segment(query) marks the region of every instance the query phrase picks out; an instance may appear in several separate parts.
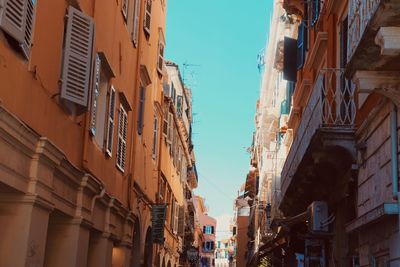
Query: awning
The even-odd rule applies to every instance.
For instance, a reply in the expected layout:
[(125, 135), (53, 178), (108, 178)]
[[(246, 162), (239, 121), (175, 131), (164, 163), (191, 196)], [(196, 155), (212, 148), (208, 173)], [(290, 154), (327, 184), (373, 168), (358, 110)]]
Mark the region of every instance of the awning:
[(375, 222), (387, 216), (400, 214), (399, 213), (399, 207), (398, 203), (384, 203), (373, 209), (361, 216), (346, 225), (346, 232), (349, 233), (367, 225)]

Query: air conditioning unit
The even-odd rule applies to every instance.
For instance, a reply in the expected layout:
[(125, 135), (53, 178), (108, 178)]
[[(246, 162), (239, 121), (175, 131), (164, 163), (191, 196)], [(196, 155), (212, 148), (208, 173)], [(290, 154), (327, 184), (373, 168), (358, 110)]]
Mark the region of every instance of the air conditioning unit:
[(327, 222), (328, 220), (328, 206), (326, 202), (320, 201), (314, 201), (308, 208), (307, 212), (308, 222), (308, 228), (310, 232), (325, 232), (325, 233), (329, 231)]

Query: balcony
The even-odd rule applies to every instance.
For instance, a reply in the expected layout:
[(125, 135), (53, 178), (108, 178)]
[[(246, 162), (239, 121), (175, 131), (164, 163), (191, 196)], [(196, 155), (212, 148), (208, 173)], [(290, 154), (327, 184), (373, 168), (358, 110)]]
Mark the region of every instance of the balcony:
[[(303, 111), (301, 119), (282, 170), (281, 177), (281, 199), (278, 200), (278, 205), (283, 212), (288, 212), (292, 208), (305, 209), (314, 196), (306, 193), (308, 189), (315, 188), (317, 190), (318, 184), (322, 187), (326, 186), (323, 181), (324, 172), (319, 169), (327, 166), (321, 164), (329, 161), (333, 161), (339, 164), (343, 161), (347, 160), (345, 164), (348, 164), (348, 159), (345, 155), (341, 155), (343, 148), (347, 151), (353, 151), (354, 145), (353, 137), (355, 129), (356, 106), (355, 103), (355, 89), (352, 83), (348, 81), (344, 78), (344, 70), (338, 69), (322, 69), (317, 77), (307, 104)], [(335, 160), (335, 156), (339, 156), (339, 160)], [(336, 166), (340, 169), (342, 166)]]
[[(398, 59), (398, 50), (399, 42), (398, 31), (396, 26), (400, 25), (400, 0), (349, 0), (348, 31), (348, 46), (346, 76), (352, 77), (356, 70), (398, 70), (400, 66)], [(396, 45), (396, 51), (393, 50), (393, 45)], [(387, 27), (386, 29), (382, 30), (382, 27)]]

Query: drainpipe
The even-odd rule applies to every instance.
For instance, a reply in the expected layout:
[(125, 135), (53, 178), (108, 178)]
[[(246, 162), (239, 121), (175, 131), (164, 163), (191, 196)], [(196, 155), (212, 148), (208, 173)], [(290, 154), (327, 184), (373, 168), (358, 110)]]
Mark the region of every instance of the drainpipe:
[(396, 106), (392, 101), (391, 106), (390, 120), (391, 130), (391, 162), (392, 184), (392, 194), (393, 198), (398, 200), (399, 201), (400, 201), (399, 197), (400, 193), (398, 189), (398, 152), (397, 131), (397, 110)]

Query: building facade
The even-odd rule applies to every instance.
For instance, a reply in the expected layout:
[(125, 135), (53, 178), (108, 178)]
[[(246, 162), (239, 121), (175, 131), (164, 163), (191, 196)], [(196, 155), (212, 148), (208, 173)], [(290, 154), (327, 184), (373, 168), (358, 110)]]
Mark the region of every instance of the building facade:
[[(277, 90), (281, 95), (285, 89), (289, 102), (285, 124), (282, 120), (283, 109), (270, 118), (273, 125), (267, 128), (264, 124), (263, 114), (269, 115), (268, 107), (273, 107), (273, 103), (262, 104), (266, 95), (268, 101), (274, 101), (273, 90), (276, 86), (268, 85), (261, 90), (258, 112), (256, 116), (256, 131), (251, 160), (252, 168), (247, 178), (249, 188), (253, 188), (255, 201), (267, 199), (267, 206), (260, 212), (262, 219), (248, 225), (256, 245), (248, 249), (253, 256), (248, 263), (253, 265), (262, 264), (268, 266), (356, 266), (399, 266), (399, 259), (398, 148), (398, 112), (399, 34), (399, 5), (397, 1), (326, 1), (312, 0), (308, 1), (284, 0), (275, 2), (275, 6), (270, 36), (282, 36), (280, 24), (286, 29), (281, 49), (272, 50), (273, 57), (267, 56), (266, 71), (271, 75), (268, 64), (278, 71), (282, 61), (282, 77), (287, 87)], [(277, 156), (264, 156), (259, 144), (266, 141), (258, 138), (264, 134), (271, 141)], [(268, 165), (276, 166), (271, 186), (263, 184), (268, 171)], [(279, 39), (272, 37), (269, 41), (268, 47), (281, 44)], [(267, 193), (266, 197), (257, 194), (259, 188)], [(256, 230), (264, 227), (266, 232), (259, 234)]]
[[(183, 83), (177, 86), (182, 89), (176, 94), (182, 99), (181, 116), (177, 113), (178, 105), (164, 89), (175, 77), (164, 62), (166, 1), (136, 0), (103, 1), (85, 0), (36, 1), (32, 0), (15, 1), (7, 0), (0, 7), (0, 76), (2, 83), (0, 90), (0, 219), (2, 239), (0, 243), (1, 266), (166, 266), (171, 267), (178, 266), (184, 251), (184, 243), (192, 243), (194, 229), (188, 221), (194, 221), (195, 211), (190, 203), (192, 191), (198, 184), (191, 133), (191, 94)], [(162, 226), (164, 239), (155, 243), (152, 215), (153, 207), (165, 205), (165, 222)]]

